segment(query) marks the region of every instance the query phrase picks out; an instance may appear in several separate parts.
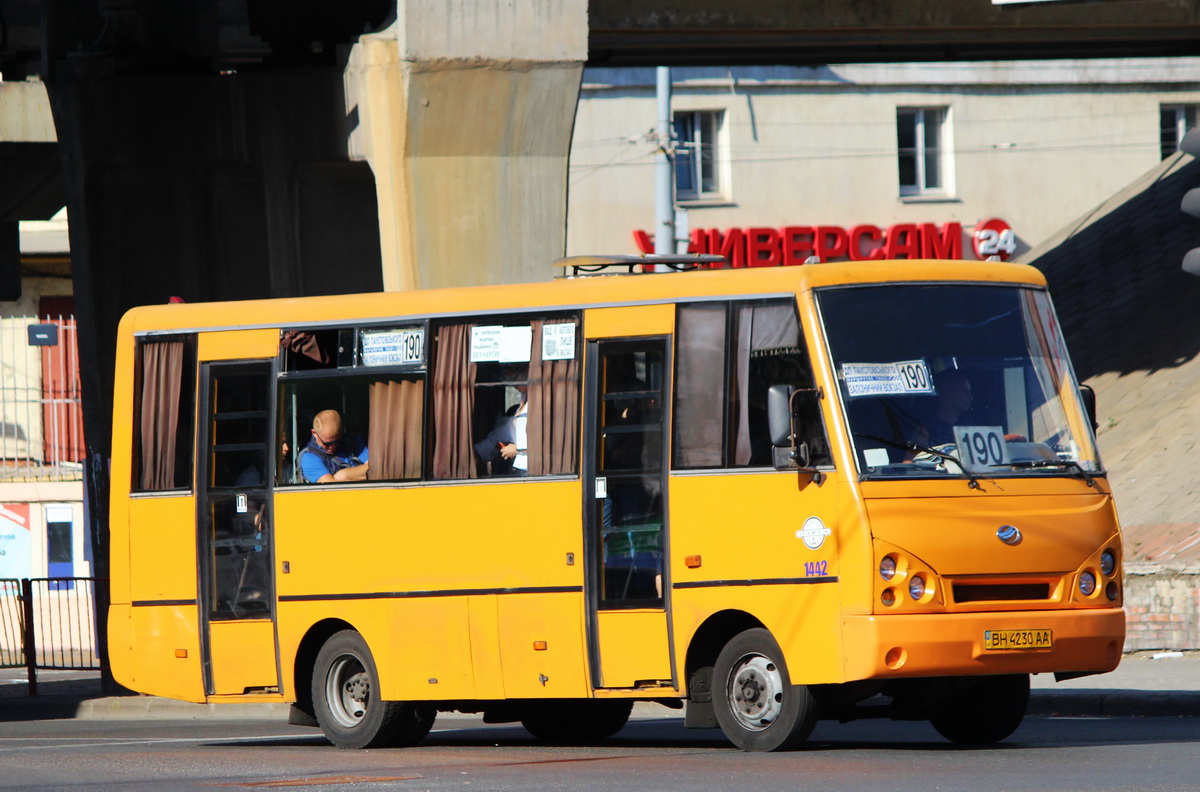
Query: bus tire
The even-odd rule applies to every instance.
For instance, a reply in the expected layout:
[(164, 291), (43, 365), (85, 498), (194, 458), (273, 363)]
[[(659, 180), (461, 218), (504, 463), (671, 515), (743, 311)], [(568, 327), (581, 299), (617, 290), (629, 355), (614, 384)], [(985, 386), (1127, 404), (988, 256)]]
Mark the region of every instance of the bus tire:
[(376, 664), (364, 638), (355, 630), (343, 630), (331, 636), (318, 653), (314, 667), (312, 683), (312, 699), (317, 720), (327, 738), (338, 748), (355, 749), (402, 745), (413, 745), (421, 741), (429, 731), (436, 716), (436, 710), (432, 705), (378, 700), (379, 680)]
[(999, 742), (1012, 734), (1022, 722), (1028, 706), (1030, 684), (1028, 674), (985, 677), (979, 683), (950, 695), (935, 704), (929, 721), (937, 732), (951, 742), (967, 745), (979, 745)]
[(780, 647), (768, 630), (756, 628), (737, 634), (722, 648), (714, 667), (712, 695), (716, 719), (727, 738), (744, 751), (774, 751), (794, 749), (809, 736), (818, 718), (817, 703), (807, 686), (792, 684)]
[(625, 726), (631, 713), (633, 701), (625, 699), (591, 699), (568, 701), (547, 701), (533, 704), (523, 712), (521, 722), (525, 729), (540, 741), (555, 744), (567, 744), (584, 743), (609, 738)]

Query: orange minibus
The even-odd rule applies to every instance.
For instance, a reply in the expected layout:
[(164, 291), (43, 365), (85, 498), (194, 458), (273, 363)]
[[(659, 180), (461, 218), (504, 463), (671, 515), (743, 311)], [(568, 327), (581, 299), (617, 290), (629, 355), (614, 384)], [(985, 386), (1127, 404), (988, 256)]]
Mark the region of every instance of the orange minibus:
[(340, 748), (410, 745), (422, 740), (439, 711), (481, 712), (486, 722), (517, 722), (549, 742), (603, 739), (620, 729), (639, 700), (682, 710), (687, 727), (719, 729), (744, 750), (777, 750), (800, 745), (820, 718), (924, 719), (955, 743), (989, 743), (1011, 735), (1025, 715), (1031, 673), (1071, 677), (1111, 671), (1120, 661), (1124, 637), (1121, 535), (1094, 434), (1094, 405), (1078, 385), (1042, 274), (1026, 265), (974, 261), (869, 261), (736, 270), (684, 258), (664, 258), (647, 274), (637, 258), (567, 260), (567, 277), (532, 284), (135, 308), (120, 322), (113, 424), (109, 646), (115, 679), (135, 691), (196, 702), (283, 702)]

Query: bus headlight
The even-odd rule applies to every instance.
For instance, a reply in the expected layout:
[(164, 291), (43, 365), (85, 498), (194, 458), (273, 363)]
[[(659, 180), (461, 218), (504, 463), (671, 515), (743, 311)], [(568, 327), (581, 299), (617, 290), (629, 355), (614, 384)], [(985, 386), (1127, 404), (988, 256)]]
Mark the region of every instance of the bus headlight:
[(1080, 574), (1079, 581), (1079, 591), (1085, 596), (1090, 596), (1096, 591), (1096, 579), (1094, 574), (1090, 571), (1085, 571)]
[(1105, 550), (1102, 554), (1100, 560), (1100, 568), (1102, 573), (1106, 576), (1110, 575), (1114, 572), (1116, 563), (1115, 554), (1110, 550)]
[(879, 570), (881, 577), (886, 581), (891, 581), (895, 576), (897, 567), (896, 560), (893, 556), (889, 555), (881, 559)]
[(922, 576), (918, 575), (912, 578), (909, 583), (909, 594), (914, 601), (919, 600), (923, 597), (926, 591), (926, 585)]

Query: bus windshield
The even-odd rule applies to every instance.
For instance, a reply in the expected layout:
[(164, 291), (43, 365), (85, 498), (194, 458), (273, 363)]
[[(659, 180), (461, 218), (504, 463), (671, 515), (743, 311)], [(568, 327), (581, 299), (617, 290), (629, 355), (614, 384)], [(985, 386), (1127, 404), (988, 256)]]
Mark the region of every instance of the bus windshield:
[(909, 284), (825, 289), (818, 293), (819, 306), (862, 478), (1023, 475), (1072, 475), (1085, 477), (1101, 469), (1097, 451), (1048, 294), (1042, 289), (1007, 285)]

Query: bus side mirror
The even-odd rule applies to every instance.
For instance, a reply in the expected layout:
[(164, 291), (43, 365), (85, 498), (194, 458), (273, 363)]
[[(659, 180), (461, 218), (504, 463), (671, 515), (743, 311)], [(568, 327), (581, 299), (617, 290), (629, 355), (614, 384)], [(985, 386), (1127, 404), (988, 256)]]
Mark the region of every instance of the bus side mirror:
[(797, 422), (798, 413), (820, 397), (817, 389), (799, 389), (790, 385), (775, 385), (768, 388), (767, 404), (768, 430), (775, 450), (773, 454), (776, 469), (787, 469), (798, 468), (811, 471), (816, 475), (818, 485), (824, 476), (811, 468), (811, 452), (807, 438), (798, 437)]
[(792, 414), (791, 401), (795, 388), (789, 385), (774, 385), (769, 387), (767, 397), (768, 426), (772, 445), (778, 447), (790, 447), (793, 442)]
[(1085, 384), (1080, 384), (1079, 389), (1088, 418), (1094, 431), (1098, 430), (1097, 412), (1096, 397), (1094, 389), (1090, 386)]

